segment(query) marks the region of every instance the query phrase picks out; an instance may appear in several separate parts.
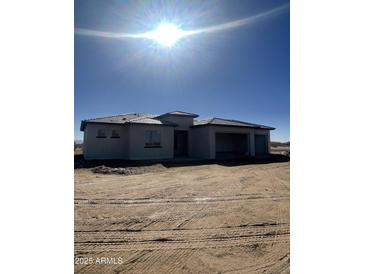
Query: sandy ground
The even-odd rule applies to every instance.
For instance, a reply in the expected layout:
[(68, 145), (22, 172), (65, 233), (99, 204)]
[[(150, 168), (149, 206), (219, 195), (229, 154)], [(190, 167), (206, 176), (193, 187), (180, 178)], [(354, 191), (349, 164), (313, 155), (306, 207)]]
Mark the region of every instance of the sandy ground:
[(167, 168), (163, 171), (129, 176), (96, 174), (87, 169), (75, 169), (75, 263), (75, 273), (270, 273), (289, 273), (289, 162), (279, 163), (233, 166), (216, 164)]

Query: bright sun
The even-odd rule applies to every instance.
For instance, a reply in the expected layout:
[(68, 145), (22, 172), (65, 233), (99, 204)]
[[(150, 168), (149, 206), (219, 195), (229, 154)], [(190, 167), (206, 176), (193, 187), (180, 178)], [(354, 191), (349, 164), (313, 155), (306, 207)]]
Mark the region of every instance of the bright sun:
[(184, 31), (178, 28), (176, 25), (168, 23), (163, 23), (158, 26), (156, 30), (153, 31), (148, 34), (149, 38), (150, 38), (154, 40), (161, 45), (167, 47), (172, 47), (178, 40), (184, 36)]

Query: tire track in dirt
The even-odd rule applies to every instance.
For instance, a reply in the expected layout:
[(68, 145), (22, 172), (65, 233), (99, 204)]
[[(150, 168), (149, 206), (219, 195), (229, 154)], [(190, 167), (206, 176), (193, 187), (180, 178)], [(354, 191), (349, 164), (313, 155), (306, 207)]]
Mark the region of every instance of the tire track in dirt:
[(117, 273), (151, 273), (151, 269), (155, 269), (163, 266), (163, 270), (159, 271), (159, 273), (178, 273), (178, 270), (184, 267), (185, 263), (198, 251), (195, 249), (178, 249), (174, 250), (164, 250), (164, 252), (160, 252), (159, 250), (149, 250), (146, 252), (140, 251), (136, 251), (139, 256), (132, 256), (136, 259), (130, 260), (128, 259), (127, 261), (118, 267), (118, 271), (114, 271)]
[(123, 262), (123, 267), (122, 265), (123, 271), (121, 273), (129, 271), (135, 267), (135, 264), (143, 265), (142, 263), (150, 256), (151, 250), (142, 250), (138, 251), (128, 258), (127, 260)]
[(255, 223), (253, 224), (245, 224), (234, 226), (217, 227), (199, 228), (184, 228), (178, 227), (170, 229), (132, 229), (128, 228), (124, 229), (113, 229), (85, 230), (76, 230), (73, 232), (78, 233), (82, 233), (89, 232), (93, 233), (114, 232), (146, 232), (150, 231), (154, 232), (175, 231), (198, 231), (202, 230), (206, 231), (213, 230), (230, 229), (237, 228), (258, 227), (256, 228), (265, 227), (273, 227), (274, 230), (276, 226), (277, 227), (282, 226), (287, 226), (290, 224), (286, 223)]
[(257, 243), (289, 243), (289, 234), (284, 235), (268, 236), (253, 236), (245, 238), (221, 241), (217, 240), (207, 241), (188, 242), (184, 243), (182, 242), (155, 243), (142, 242), (137, 245), (136, 243), (132, 243), (128, 244), (123, 242), (114, 242), (110, 243), (106, 242), (98, 243), (79, 243), (75, 242), (75, 251), (106, 251), (104, 250), (112, 251), (119, 251), (142, 250), (146, 250), (185, 249), (192, 249), (215, 248), (221, 247), (230, 248), (236, 246), (251, 245)]
[(75, 205), (85, 205), (83, 204), (92, 205), (100, 205), (104, 204), (111, 205), (137, 205), (160, 204), (191, 204), (212, 203), (232, 201), (249, 200), (267, 199), (278, 200), (285, 199), (289, 199), (289, 195), (283, 195), (272, 193), (267, 193), (263, 194), (259, 193), (255, 193), (253, 194), (246, 194), (230, 196), (203, 197), (190, 197), (168, 198), (161, 199), (157, 198), (145, 198), (123, 199), (119, 198), (103, 199), (91, 199), (75, 198)]
[(80, 232), (75, 232), (75, 235), (79, 242), (92, 240), (96, 242), (99, 242), (103, 240), (111, 241), (113, 240), (118, 241), (122, 241), (122, 240), (130, 242), (134, 241), (138, 242), (142, 239), (146, 241), (152, 241), (156, 240), (161, 241), (168, 241), (173, 240), (180, 241), (188, 239), (192, 240), (196, 239), (209, 238), (232, 237), (256, 235), (261, 233), (281, 234), (289, 232), (289, 225), (285, 224), (277, 224), (273, 225), (264, 225), (260, 226), (250, 225), (231, 227), (220, 228), (186, 229), (145, 230), (129, 231), (124, 230), (120, 231), (116, 230), (112, 231), (92, 231), (88, 232), (84, 231)]
[(260, 261), (257, 265), (253, 264), (252, 266), (247, 266), (244, 268), (240, 268), (222, 272), (223, 273), (228, 273), (232, 274), (237, 273), (282, 273), (289, 268), (289, 254), (287, 254), (279, 259), (275, 256), (265, 257), (265, 262)]
[(93, 250), (99, 250), (100, 247), (103, 250), (140, 250), (163, 249), (180, 249), (187, 248), (189, 249), (222, 246), (233, 246), (263, 242), (282, 242), (289, 241), (289, 234), (290, 232), (288, 223), (280, 225), (246, 226), (242, 227), (224, 228), (177, 230), (154, 230), (127, 232), (123, 231), (101, 232), (75, 232), (75, 249), (82, 251), (89, 248)]

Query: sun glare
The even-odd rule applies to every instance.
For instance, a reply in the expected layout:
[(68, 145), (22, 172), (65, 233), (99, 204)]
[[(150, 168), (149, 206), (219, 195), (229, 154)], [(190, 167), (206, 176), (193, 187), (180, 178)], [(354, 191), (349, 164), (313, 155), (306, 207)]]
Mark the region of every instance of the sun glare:
[(149, 33), (148, 34), (148, 38), (152, 39), (158, 43), (159, 44), (166, 47), (172, 47), (178, 40), (184, 36), (184, 31), (178, 28), (176, 25), (168, 23), (161, 23), (157, 28), (157, 29)]

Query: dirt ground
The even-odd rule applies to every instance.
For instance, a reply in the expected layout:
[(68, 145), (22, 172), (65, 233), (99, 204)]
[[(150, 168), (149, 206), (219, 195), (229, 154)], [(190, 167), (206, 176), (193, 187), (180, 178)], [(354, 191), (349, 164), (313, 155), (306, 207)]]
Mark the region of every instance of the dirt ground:
[(161, 171), (128, 176), (97, 174), (88, 169), (75, 169), (75, 273), (269, 273), (289, 273), (289, 162), (240, 165), (214, 164), (165, 168)]

